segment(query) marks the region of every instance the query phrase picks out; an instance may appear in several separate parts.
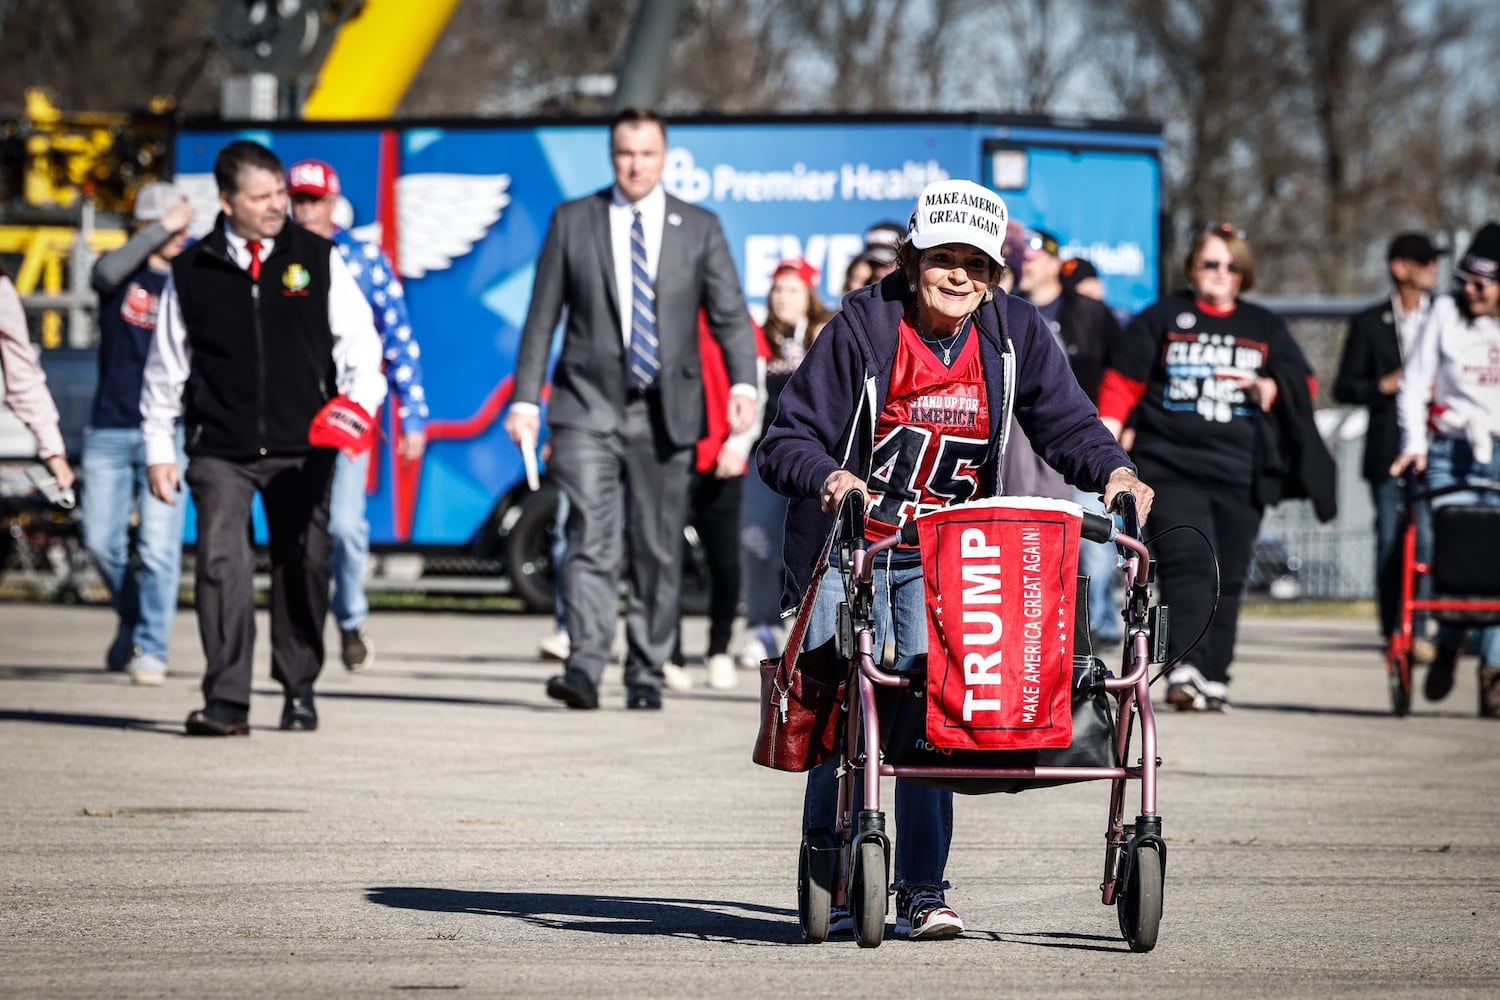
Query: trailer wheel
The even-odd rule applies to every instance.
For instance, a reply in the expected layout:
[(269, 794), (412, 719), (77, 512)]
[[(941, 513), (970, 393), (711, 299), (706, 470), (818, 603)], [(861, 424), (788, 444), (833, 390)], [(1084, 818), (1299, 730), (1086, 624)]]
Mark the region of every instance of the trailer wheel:
[(520, 513), (503, 538), (502, 561), (514, 592), (532, 613), (555, 614), (555, 575), (552, 560), (552, 549), (556, 531), (556, 519), (559, 495), (557, 486), (545, 482), (541, 488), (520, 501)]

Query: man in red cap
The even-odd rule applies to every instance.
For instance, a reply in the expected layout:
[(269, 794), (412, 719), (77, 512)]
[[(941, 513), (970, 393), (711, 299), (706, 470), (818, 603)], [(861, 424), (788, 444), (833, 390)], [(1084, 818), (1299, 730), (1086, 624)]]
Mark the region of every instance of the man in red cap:
[[(396, 455), (403, 462), (418, 462), (425, 450), (425, 424), (428, 416), (418, 344), (413, 336), (403, 286), (391, 260), (377, 244), (361, 241), (333, 221), (343, 193), (337, 171), (324, 160), (308, 159), (293, 164), (288, 172), (288, 192), (296, 223), (335, 244), (373, 311), (376, 329), (381, 338), (389, 393), (396, 401), (400, 430)], [(333, 544), (331, 609), (340, 630), (342, 659), (346, 669), (356, 672), (366, 669), (374, 660), (374, 646), (364, 628), (369, 609), (364, 589), (364, 573), (370, 547), (365, 488), (370, 458), (367, 450), (355, 456), (343, 455), (337, 461), (330, 502), (329, 529)]]

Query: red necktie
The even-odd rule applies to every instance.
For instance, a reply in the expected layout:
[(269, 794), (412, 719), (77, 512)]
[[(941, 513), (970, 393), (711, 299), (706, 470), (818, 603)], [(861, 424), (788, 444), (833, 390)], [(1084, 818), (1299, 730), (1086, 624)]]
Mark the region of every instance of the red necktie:
[(261, 268), (261, 255), (262, 243), (257, 240), (247, 241), (247, 247), (250, 253), (249, 273), (253, 280), (258, 280)]

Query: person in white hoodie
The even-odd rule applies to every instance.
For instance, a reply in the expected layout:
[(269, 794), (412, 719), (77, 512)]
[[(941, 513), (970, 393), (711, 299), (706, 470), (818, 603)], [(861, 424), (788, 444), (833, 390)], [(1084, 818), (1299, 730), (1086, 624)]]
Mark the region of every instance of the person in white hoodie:
[[(1454, 293), (1436, 299), (1406, 361), (1396, 399), (1402, 446), (1389, 471), (1393, 477), (1409, 470), (1425, 476), (1425, 487), (1433, 490), (1478, 479), (1500, 481), (1500, 224), (1490, 221), (1479, 230), (1456, 269)], [(1484, 628), (1479, 647), (1479, 716), (1500, 719), (1500, 625)], [(1445, 624), (1438, 633), (1437, 652), (1424, 681), (1424, 694), (1431, 700), (1440, 700), (1451, 691), (1455, 666), (1463, 638), (1463, 629)], [(1500, 495), (1483, 492), (1462, 492), (1434, 498), (1433, 507), (1454, 503), (1500, 503)]]

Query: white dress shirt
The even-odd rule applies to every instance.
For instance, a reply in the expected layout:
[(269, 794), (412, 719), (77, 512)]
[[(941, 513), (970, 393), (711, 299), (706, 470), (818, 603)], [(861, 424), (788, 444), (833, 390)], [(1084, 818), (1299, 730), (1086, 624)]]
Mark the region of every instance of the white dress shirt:
[[(169, 278), (162, 295), (156, 327), (145, 368), (141, 402), (142, 425), (147, 465), (176, 463), (175, 426), (183, 411), (182, 394), (191, 368), (191, 352), (174, 279)], [(330, 248), (328, 317), (333, 339), (332, 353), (338, 390), (373, 415), (384, 400), (388, 388), (381, 369), (382, 348), (371, 308), (336, 247)], [(225, 232), (229, 253), (242, 268), (248, 270), (251, 256), (246, 240), (227, 226)], [(275, 240), (262, 240), (261, 261), (269, 258)]]
[(1425, 324), (1431, 309), (1431, 295), (1424, 292), (1413, 310), (1409, 313), (1403, 311), (1399, 295), (1393, 293), (1390, 300), (1393, 323), (1397, 331), (1400, 355), (1403, 360), (1409, 355), (1417, 335)]

